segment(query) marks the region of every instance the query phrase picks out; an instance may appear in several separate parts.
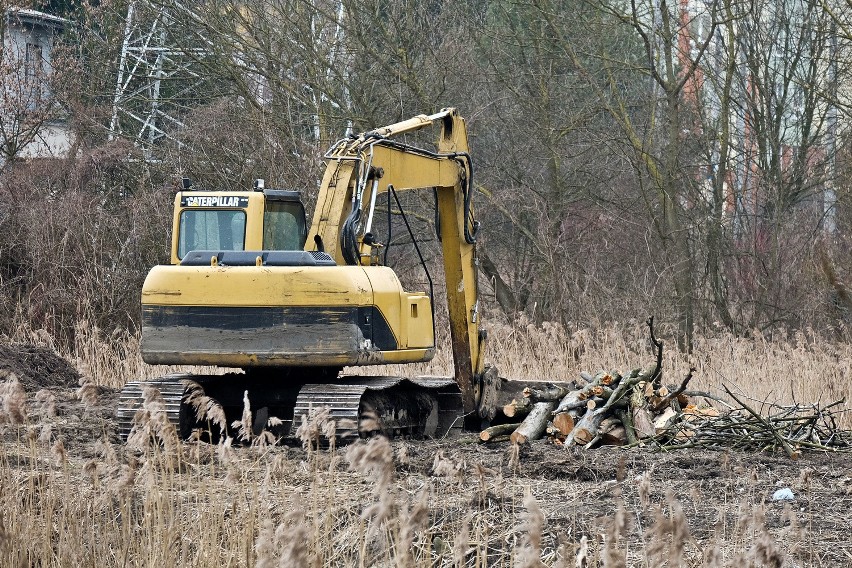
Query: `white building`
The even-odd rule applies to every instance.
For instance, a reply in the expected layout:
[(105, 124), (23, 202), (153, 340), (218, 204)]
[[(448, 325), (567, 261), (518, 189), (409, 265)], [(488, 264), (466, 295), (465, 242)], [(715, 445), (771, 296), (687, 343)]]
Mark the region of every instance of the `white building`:
[(62, 18), (34, 10), (10, 7), (2, 17), (2, 58), (0, 62), (0, 84), (6, 93), (0, 102), (0, 168), (11, 159), (49, 158), (66, 156), (71, 146), (72, 137), (68, 123), (66, 111), (55, 101), (51, 87), (51, 80), (54, 76), (54, 48), (57, 36), (69, 22)]

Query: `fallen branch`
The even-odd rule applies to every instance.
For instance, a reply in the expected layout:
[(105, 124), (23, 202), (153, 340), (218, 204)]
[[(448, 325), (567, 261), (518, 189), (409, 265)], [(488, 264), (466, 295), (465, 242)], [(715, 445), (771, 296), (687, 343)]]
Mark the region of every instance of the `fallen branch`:
[(730, 409), (734, 409), (735, 407), (731, 405), (726, 401), (722, 398), (705, 391), (693, 390), (686, 390), (683, 394), (689, 397), (703, 397), (714, 401), (724, 405)]
[(662, 368), (663, 342), (657, 339), (655, 336), (653, 324), (654, 324), (654, 316), (650, 316), (647, 321), (647, 324), (649, 328), (651, 342), (656, 350), (656, 363), (654, 371), (650, 379), (655, 388), (661, 387)]
[(681, 394), (685, 392), (688, 384), (693, 377), (693, 373), (697, 370), (693, 367), (691, 367), (687, 375), (684, 379), (679, 387), (674, 391), (666, 395), (658, 404), (651, 408), (654, 413), (662, 411), (665, 407), (669, 405), (672, 400), (676, 398)]

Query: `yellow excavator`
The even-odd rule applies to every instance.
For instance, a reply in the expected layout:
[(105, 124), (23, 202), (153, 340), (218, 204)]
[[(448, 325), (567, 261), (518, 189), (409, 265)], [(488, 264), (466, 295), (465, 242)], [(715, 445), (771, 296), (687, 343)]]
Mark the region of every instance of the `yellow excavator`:
[[(129, 434), (146, 385), (156, 386), (164, 397), (169, 417), (184, 437), (199, 426), (185, 399), (191, 381), (199, 384), (231, 414), (239, 418), (246, 390), (256, 412), (255, 431), (263, 428), (268, 416), (276, 416), (294, 431), (312, 409), (328, 407), (333, 418), (363, 421), (366, 415), (384, 433), (432, 437), (444, 433), (463, 416), (478, 427), (482, 401), (485, 332), (479, 328), (476, 239), (480, 227), (473, 214), (473, 173), (465, 120), (452, 107), (430, 116), (423, 115), (339, 140), (324, 154), (327, 162), (310, 227), (298, 192), (268, 189), (257, 179), (253, 191), (181, 191), (175, 196), (171, 264), (153, 267), (142, 289), (142, 357), (148, 364), (217, 366), (243, 371), (209, 375), (171, 374), (152, 381), (128, 383), (122, 391), (117, 416), (122, 436)], [(435, 191), (437, 229), (442, 249), (455, 377), (451, 379), (353, 376), (338, 376), (343, 367), (425, 362), (435, 355), (435, 323), (430, 277), (430, 293), (406, 291), (392, 268), (382, 265), (388, 245), (373, 232), (377, 203), (386, 202), (389, 221), (393, 204), (411, 231), (397, 194), (426, 188)], [(439, 130), (435, 151), (404, 144), (399, 136), (431, 126)]]

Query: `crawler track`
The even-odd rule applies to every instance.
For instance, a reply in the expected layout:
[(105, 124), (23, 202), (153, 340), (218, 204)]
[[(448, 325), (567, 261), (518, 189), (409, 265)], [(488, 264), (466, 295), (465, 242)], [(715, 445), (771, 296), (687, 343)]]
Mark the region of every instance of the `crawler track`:
[(184, 374), (175, 374), (148, 381), (132, 381), (127, 383), (121, 392), (116, 412), (117, 427), (122, 440), (126, 440), (134, 425), (134, 418), (138, 410), (142, 409), (145, 399), (145, 389), (151, 387), (156, 388), (159, 392), (164, 401), (164, 405), (169, 421), (175, 426), (182, 437), (186, 436), (191, 425), (189, 420), (191, 415), (188, 408), (184, 405), (183, 401), (187, 388), (188, 381), (193, 379), (192, 375)]
[(437, 437), (445, 434), (454, 427), (461, 413), (461, 397), (453, 379), (424, 377), (420, 378), (384, 377), (344, 377), (343, 382), (327, 384), (308, 384), (301, 389), (295, 404), (292, 435), (303, 420), (307, 420), (312, 410), (328, 408), (330, 417), (337, 421), (337, 436), (341, 439), (355, 436), (354, 425), (357, 425), (357, 434), (363, 437), (378, 431), (389, 436)]
[(277, 416), (285, 423), (279, 433), (288, 438), (294, 438), (299, 425), (311, 419), (314, 412), (327, 408), (329, 418), (335, 421), (337, 438), (342, 442), (379, 433), (389, 436), (441, 437), (454, 428), (461, 428), (462, 398), (455, 382), (448, 378), (365, 377), (361, 376), (343, 377), (334, 383), (307, 384), (302, 386), (267, 380), (255, 381), (241, 374), (206, 376), (173, 373), (154, 380), (128, 382), (120, 394), (116, 417), (121, 438), (126, 440), (132, 430), (136, 413), (144, 405), (146, 387), (159, 389), (169, 419), (183, 438), (189, 436), (196, 424), (194, 411), (184, 400), (192, 381), (202, 385), (208, 395), (218, 400), (228, 415), (228, 421), (239, 419), (242, 410), (243, 392), (248, 391), (252, 409), (259, 416)]

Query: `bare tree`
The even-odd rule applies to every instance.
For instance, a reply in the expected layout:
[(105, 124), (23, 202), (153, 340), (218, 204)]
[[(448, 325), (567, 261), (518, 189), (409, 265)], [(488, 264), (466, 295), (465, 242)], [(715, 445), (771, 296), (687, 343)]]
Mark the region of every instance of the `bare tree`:
[(848, 66), (837, 60), (839, 52), (829, 16), (816, 1), (787, 0), (746, 5), (728, 1), (724, 3), (726, 18), (708, 62), (702, 120), (705, 126), (703, 140), (708, 178), (712, 189), (711, 220), (705, 227), (708, 278), (715, 309), (726, 326), (737, 332), (780, 324), (797, 325), (803, 300), (810, 292), (794, 274), (800, 274), (812, 250), (813, 236), (820, 228), (825, 212), (822, 195), (835, 184), (833, 167), (838, 147), (829, 140), (839, 133), (829, 117), (837, 110), (836, 83), (848, 75)]

